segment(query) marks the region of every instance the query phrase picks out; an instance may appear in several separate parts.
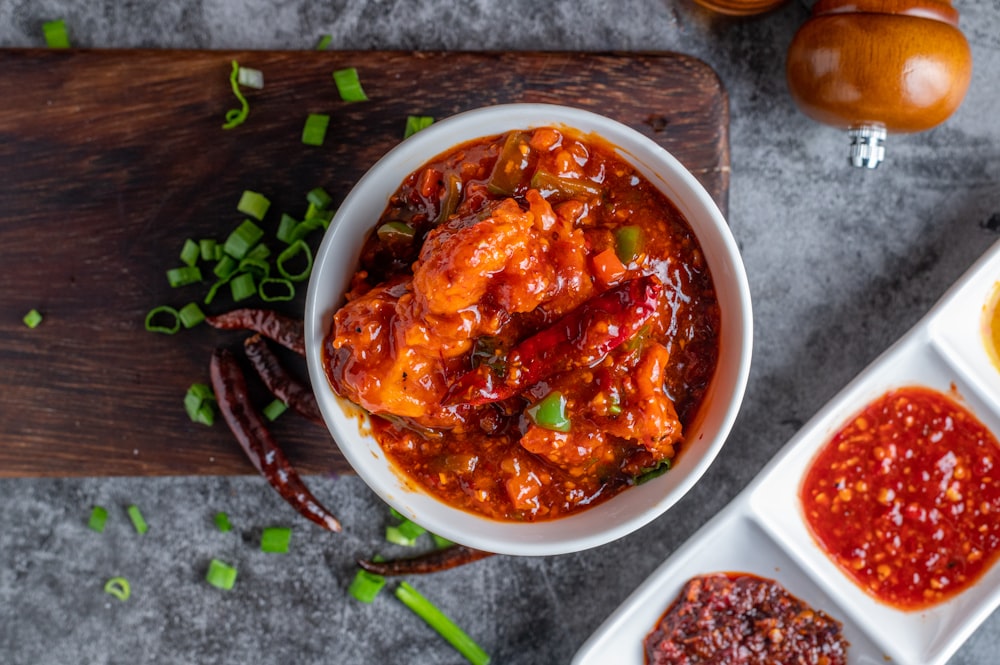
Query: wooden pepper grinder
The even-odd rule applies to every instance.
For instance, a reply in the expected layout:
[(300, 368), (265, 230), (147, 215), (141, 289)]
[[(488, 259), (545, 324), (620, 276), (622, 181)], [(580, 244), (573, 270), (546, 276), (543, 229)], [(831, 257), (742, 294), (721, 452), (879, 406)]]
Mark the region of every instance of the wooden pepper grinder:
[(850, 161), (854, 166), (874, 168), (884, 159), (885, 134), (926, 131), (947, 119), (958, 108), (969, 86), (972, 65), (969, 44), (957, 26), (959, 15), (948, 0), (820, 0), (813, 6), (811, 16), (796, 34), (789, 49), (786, 67), (787, 82), (794, 102), (808, 116), (821, 123), (847, 129), (851, 140)]

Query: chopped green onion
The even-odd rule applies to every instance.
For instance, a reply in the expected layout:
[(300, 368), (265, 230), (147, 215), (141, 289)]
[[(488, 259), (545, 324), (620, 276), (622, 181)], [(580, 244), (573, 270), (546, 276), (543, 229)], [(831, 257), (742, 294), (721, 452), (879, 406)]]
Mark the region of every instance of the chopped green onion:
[(95, 505), (92, 509), (87, 526), (94, 531), (100, 533), (104, 531), (105, 526), (108, 516), (108, 512), (104, 507)]
[[(332, 197), (321, 187), (317, 187), (307, 192), (307, 201), (317, 209), (320, 210), (326, 210), (332, 203)], [(307, 214), (307, 218), (311, 215)]]
[[(145, 330), (152, 332), (157, 332), (165, 334), (174, 334), (180, 330), (181, 325), (178, 312), (174, 308), (167, 306), (159, 306), (149, 311), (145, 320)], [(154, 322), (165, 316), (171, 318), (172, 322), (170, 326), (162, 325)]]
[(406, 516), (394, 508), (390, 506), (389, 510), (391, 515), (395, 518), (402, 521), (408, 519)]
[(178, 316), (180, 321), (184, 328), (191, 328), (199, 324), (205, 320), (205, 315), (196, 302), (190, 302), (178, 311)]
[(287, 410), (288, 406), (279, 399), (274, 399), (262, 410), (262, 414), (270, 421), (274, 421)]
[(291, 528), (287, 527), (268, 527), (263, 530), (261, 540), (261, 551), (268, 553), (287, 553), (289, 550), (289, 546), (291, 535)]
[(377, 595), (385, 585), (386, 581), (385, 577), (362, 569), (357, 572), (348, 590), (355, 599), (368, 604), (372, 603)]
[(70, 43), (68, 35), (68, 30), (64, 20), (60, 19), (54, 21), (44, 22), (42, 27), (46, 43), (49, 48), (70, 48)]
[(642, 232), (640, 226), (630, 225), (619, 227), (615, 232), (616, 246), (616, 254), (621, 261), (627, 265), (635, 259), (639, 253), (642, 240)]
[(127, 511), (129, 517), (132, 522), (135, 529), (140, 535), (145, 534), (148, 530), (148, 526), (139, 508), (135, 504), (128, 506)]
[(404, 546), (414, 546), (418, 538), (426, 532), (426, 529), (418, 524), (408, 519), (404, 519), (399, 525), (386, 527), (385, 537), (388, 542)]
[[(276, 267), (280, 275), (286, 279), (295, 282), (302, 281), (308, 278), (312, 268), (313, 260), (311, 251), (308, 245), (302, 240), (297, 240), (280, 253), (275, 262)], [(299, 254), (304, 254), (306, 266), (298, 273), (289, 273), (286, 267), (286, 263), (298, 257)]]
[(192, 284), (202, 281), (201, 269), (196, 266), (185, 266), (168, 270), (166, 273), (169, 285), (175, 288)]
[(206, 261), (212, 261), (217, 260), (216, 253), (218, 246), (217, 241), (213, 239), (203, 239), (199, 241), (199, 245), (201, 260)]
[(214, 523), (220, 532), (228, 532), (232, 530), (232, 527), (227, 514), (220, 511), (215, 514), (214, 519)]
[(41, 314), (35, 309), (31, 309), (22, 319), (24, 324), (28, 327), (32, 329), (36, 328), (42, 322), (43, 318)]
[(237, 79), (238, 85), (261, 90), (264, 86), (264, 81), (262, 71), (255, 69), (240, 66), (238, 72)]
[(206, 581), (213, 586), (223, 590), (232, 590), (237, 576), (237, 572), (236, 568), (232, 567), (217, 559), (212, 559), (206, 577)]
[(541, 400), (526, 410), (527, 415), (538, 426), (547, 429), (562, 432), (568, 432), (571, 428), (571, 422), (565, 412), (567, 401), (560, 391), (552, 391)]
[(436, 549), (444, 549), (451, 546), (455, 545), (454, 542), (444, 537), (437, 534), (432, 533), (431, 535), (433, 540), (435, 544)]
[(322, 34), (315, 47), (315, 50), (326, 50), (332, 42), (332, 36), (328, 34)]
[(229, 281), (233, 302), (239, 302), (256, 294), (257, 288), (252, 273), (241, 273)]
[(664, 474), (670, 469), (672, 465), (671, 460), (665, 459), (660, 462), (655, 466), (643, 469), (641, 471), (635, 478), (635, 484), (640, 485)]
[(418, 132), (430, 126), (434, 122), (434, 118), (430, 116), (421, 116), (407, 115), (404, 133), (404, 139), (409, 137)]
[(214, 424), (215, 411), (213, 405), (216, 399), (211, 387), (202, 383), (195, 383), (189, 387), (185, 396), (184, 401), (185, 409), (191, 421), (209, 426)]
[(365, 101), (368, 99), (361, 85), (356, 68), (345, 68), (333, 72), (333, 78), (339, 93), (342, 100), (350, 102)]
[(251, 248), (258, 243), (264, 234), (263, 230), (252, 221), (248, 219), (242, 222), (227, 238), (224, 244), (224, 252), (230, 256), (238, 260), (244, 258)]
[(290, 244), (303, 239), (310, 233), (321, 228), (326, 229), (333, 216), (333, 211), (315, 211), (304, 220), (296, 225), (292, 231), (288, 242)]
[(235, 269), (230, 275), (220, 279), (213, 283), (203, 301), (205, 305), (210, 305), (213, 301), (218, 291), (223, 285), (228, 284), (230, 280), (235, 273)]
[(291, 236), (295, 228), (300, 223), (289, 215), (283, 213), (276, 232), (276, 237), (281, 241), (287, 244), (291, 243), (293, 240)]
[(263, 220), (270, 206), (270, 200), (261, 194), (250, 190), (245, 190), (242, 194), (237, 206), (237, 210), (258, 220)]
[(233, 60), (230, 80), (232, 91), (239, 101), (241, 105), (241, 109), (233, 109), (227, 112), (225, 117), (226, 121), (222, 128), (227, 130), (243, 124), (248, 116), (249, 112), (249, 105), (246, 99), (240, 90), (238, 76), (240, 67), (237, 61)]
[(301, 138), (303, 144), (315, 146), (322, 146), (324, 142), (330, 119), (330, 115), (320, 114), (309, 114), (304, 125)]
[(122, 577), (113, 577), (106, 582), (104, 586), (105, 593), (109, 594), (124, 602), (130, 597), (130, 585), (126, 579)]
[(283, 278), (272, 278), (268, 277), (261, 280), (258, 286), (258, 296), (265, 302), (281, 302), (293, 300), (296, 292), (295, 288), (291, 281)]
[(221, 279), (225, 279), (231, 276), (237, 271), (239, 264), (237, 260), (225, 253), (222, 258), (217, 263), (213, 269), (214, 274)]
[(435, 630), (470, 662), (474, 665), (488, 665), (490, 661), (489, 655), (446, 615), (406, 582), (401, 582), (395, 591), (396, 597)]
[(270, 264), (266, 261), (262, 259), (252, 258), (248, 256), (239, 262), (238, 272), (243, 273), (251, 273), (260, 278), (265, 278), (269, 276), (270, 272)]
[(379, 226), (376, 232), (379, 239), (384, 242), (402, 241), (409, 242), (415, 237), (415, 230), (412, 226), (400, 221), (392, 221)]
[(180, 256), (181, 261), (190, 267), (195, 266), (201, 256), (201, 251), (200, 246), (191, 239), (187, 239), (184, 244)]

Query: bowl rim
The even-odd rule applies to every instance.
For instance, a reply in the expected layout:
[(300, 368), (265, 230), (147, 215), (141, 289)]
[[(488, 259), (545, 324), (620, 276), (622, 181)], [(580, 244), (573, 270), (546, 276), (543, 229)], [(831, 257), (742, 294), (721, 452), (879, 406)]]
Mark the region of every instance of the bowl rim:
[[(459, 113), (431, 125), (392, 148), (357, 181), (336, 213), (316, 255), (306, 297), (305, 330), (308, 372), (323, 416), (337, 446), (364, 482), (390, 506), (438, 535), (477, 549), (512, 555), (555, 555), (596, 547), (630, 534), (664, 513), (692, 488), (713, 462), (728, 437), (741, 406), (749, 376), (753, 331), (749, 284), (736, 241), (718, 206), (698, 180), (668, 151), (638, 131), (606, 116), (576, 108), (551, 104), (519, 103), (483, 107)], [(355, 268), (360, 251), (359, 238), (366, 236), (403, 178), (434, 157), (462, 143), (516, 129), (559, 125), (603, 139), (668, 197), (683, 214), (704, 249), (706, 232), (712, 236), (713, 257), (705, 252), (718, 296), (721, 283), (735, 308), (720, 307), (722, 317), (719, 360), (708, 391), (698, 412), (691, 441), (687, 437), (675, 471), (640, 486), (635, 486), (598, 505), (554, 520), (524, 523), (500, 521), (453, 507), (426, 492), (389, 463), (372, 435), (362, 430), (361, 409), (334, 395), (322, 365), (322, 343), (334, 313), (343, 303), (343, 288), (332, 298), (325, 284), (334, 270), (339, 270), (342, 284)], [(699, 422), (711, 411), (717, 423), (707, 440)], [(365, 206), (379, 211), (359, 222), (354, 210)], [(335, 257), (353, 251), (346, 265), (333, 266)], [(723, 396), (718, 394), (723, 377), (728, 388)], [(591, 523), (599, 528), (579, 532)], [(715, 404), (717, 396), (726, 400), (721, 406)], [(343, 243), (345, 233), (352, 241)]]

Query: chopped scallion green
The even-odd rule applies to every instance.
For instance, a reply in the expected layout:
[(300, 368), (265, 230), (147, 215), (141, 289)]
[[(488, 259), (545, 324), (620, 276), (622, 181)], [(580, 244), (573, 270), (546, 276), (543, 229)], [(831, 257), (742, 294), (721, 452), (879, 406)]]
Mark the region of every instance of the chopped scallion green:
[(237, 576), (237, 569), (217, 559), (212, 559), (206, 577), (206, 581), (217, 588), (224, 590), (232, 590)]
[(488, 665), (490, 661), (489, 655), (446, 615), (406, 582), (401, 582), (395, 591), (396, 597), (435, 630), (470, 662), (474, 665)]
[(94, 531), (100, 533), (104, 531), (105, 526), (108, 516), (107, 510), (101, 506), (95, 505), (92, 509), (87, 526)]
[(409, 519), (405, 519), (398, 525), (386, 527), (385, 537), (387, 541), (396, 544), (406, 546), (414, 546), (417, 540), (422, 534), (426, 533), (426, 529)]
[(220, 532), (228, 532), (232, 530), (231, 524), (227, 514), (220, 511), (215, 514), (214, 519), (214, 523)]
[(289, 215), (283, 213), (275, 236), (281, 241), (287, 244), (293, 242), (292, 233), (299, 222)]
[(166, 276), (171, 287), (180, 287), (196, 283), (202, 280), (201, 270), (196, 266), (185, 266), (174, 268), (167, 271)]
[(433, 124), (434, 118), (430, 116), (421, 116), (407, 115), (404, 133), (404, 139), (409, 137)]
[(122, 577), (113, 577), (106, 582), (104, 586), (105, 593), (113, 596), (119, 600), (125, 602), (130, 596), (130, 586), (128, 581)]
[(262, 410), (262, 414), (270, 421), (274, 421), (279, 417), (287, 410), (288, 406), (279, 399), (274, 399)]
[(217, 260), (216, 254), (218, 247), (217, 241), (213, 239), (201, 239), (199, 242), (201, 260), (206, 261), (212, 261)]
[(145, 534), (148, 530), (148, 526), (139, 508), (134, 504), (127, 507), (127, 512), (132, 523), (135, 529), (140, 535)]
[(248, 219), (242, 222), (227, 238), (224, 245), (224, 252), (228, 255), (238, 260), (244, 258), (247, 254), (260, 240), (264, 234), (263, 230), (252, 221)]
[(195, 266), (201, 256), (201, 250), (199, 244), (190, 239), (187, 239), (184, 244), (180, 256), (181, 261), (186, 265), (190, 267)]
[[(271, 252), (270, 248), (265, 243), (258, 243), (246, 255), (245, 260), (260, 261), (264, 261), (270, 256)], [(268, 270), (264, 272), (270, 272)]]
[[(308, 245), (302, 240), (296, 240), (280, 253), (275, 262), (275, 265), (280, 275), (284, 278), (294, 282), (303, 281), (308, 278), (312, 268), (313, 260), (311, 251)], [(297, 273), (290, 273), (285, 265), (300, 255), (304, 255), (305, 266)]]
[(315, 50), (326, 50), (332, 42), (332, 36), (328, 34), (323, 34), (319, 39), (315, 47)]
[(262, 534), (260, 547), (262, 552), (271, 553), (287, 553), (289, 550), (289, 546), (291, 535), (291, 528), (287, 527), (268, 527), (263, 530)]
[(368, 604), (372, 603), (377, 595), (385, 585), (386, 581), (385, 577), (362, 569), (357, 572), (348, 589), (351, 596), (360, 601)]
[[(321, 187), (316, 187), (308, 192), (306, 198), (309, 203), (319, 210), (327, 210), (332, 203), (332, 197)], [(307, 218), (311, 215), (307, 214)]]
[(243, 273), (251, 273), (262, 279), (268, 277), (270, 273), (270, 265), (266, 260), (254, 258), (248, 256), (239, 262), (238, 272)]
[(356, 68), (345, 68), (333, 72), (333, 78), (341, 98), (344, 101), (350, 102), (365, 101), (368, 99), (361, 85), (358, 73)]
[(233, 109), (227, 112), (225, 117), (226, 121), (222, 128), (229, 130), (244, 123), (249, 113), (249, 105), (246, 99), (240, 90), (238, 78), (240, 68), (238, 62), (233, 59), (230, 77), (231, 88), (241, 105), (241, 109)]
[(237, 80), (239, 85), (256, 89), (262, 89), (264, 86), (264, 81), (262, 71), (255, 69), (240, 66), (238, 71)]
[(231, 295), (234, 302), (239, 302), (248, 298), (256, 294), (257, 289), (253, 274), (249, 273), (241, 273), (230, 280)]
[(37, 309), (31, 309), (22, 319), (24, 324), (31, 329), (37, 328), (44, 318), (42, 316)]
[(237, 206), (238, 211), (248, 215), (259, 221), (263, 219), (267, 212), (270, 206), (270, 200), (262, 194), (249, 190), (245, 190), (242, 194)]
[(444, 549), (451, 546), (455, 544), (454, 542), (444, 537), (437, 534), (432, 533), (432, 538), (435, 544), (436, 549)]
[(60, 19), (43, 23), (43, 31), (46, 43), (49, 48), (70, 48), (71, 45), (69, 40), (67, 27), (64, 20)]
[(238, 268), (239, 264), (237, 260), (225, 253), (212, 270), (214, 274), (221, 279), (226, 279), (235, 273)]
[(322, 146), (324, 142), (330, 119), (330, 116), (325, 114), (309, 114), (304, 125), (301, 138), (303, 144), (315, 146)]
[(267, 302), (281, 302), (293, 300), (296, 292), (295, 288), (291, 281), (283, 278), (263, 278), (258, 285), (258, 294), (262, 301)]
[(199, 324), (205, 320), (205, 315), (196, 302), (190, 302), (178, 311), (178, 317), (184, 328), (191, 328)]
[[(145, 320), (145, 330), (152, 332), (156, 332), (166, 334), (174, 334), (180, 330), (181, 324), (177, 310), (168, 306), (159, 306), (149, 311)], [(170, 325), (164, 325), (156, 322), (164, 318), (170, 318)]]
[(202, 383), (195, 383), (189, 387), (184, 399), (185, 409), (191, 421), (209, 426), (214, 424), (215, 411), (213, 406), (216, 400), (215, 396), (210, 386)]

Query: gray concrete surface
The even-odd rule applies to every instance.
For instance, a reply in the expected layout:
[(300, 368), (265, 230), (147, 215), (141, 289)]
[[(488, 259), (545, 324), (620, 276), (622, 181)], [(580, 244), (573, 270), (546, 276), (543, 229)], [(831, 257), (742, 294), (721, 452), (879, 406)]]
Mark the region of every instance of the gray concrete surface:
[[(956, 0), (975, 60), (973, 83), (964, 104), (946, 124), (927, 133), (890, 138), (888, 162), (874, 173), (848, 169), (843, 135), (798, 115), (787, 96), (783, 73), (784, 52), (807, 10), (795, 1), (773, 14), (740, 22), (713, 17), (680, 0), (422, 1), (192, 0), (129, 1), (0, 0), (0, 47), (41, 46), (41, 22), (65, 17), (79, 47), (310, 49), (320, 33), (332, 33), (335, 49), (671, 49), (699, 56), (718, 71), (730, 94), (732, 166), (730, 221), (746, 262), (755, 308), (755, 355), (747, 399), (730, 440), (701, 483), (671, 512), (628, 538), (591, 551), (548, 559), (502, 557), (414, 582), (446, 611), (458, 617), (499, 663), (565, 663), (599, 624), (658, 564), (743, 488), (800, 426), (876, 356), (914, 323), (1000, 234), (1000, 0)], [(337, 508), (348, 528), (343, 536), (330, 537), (300, 520), (257, 477), (141, 479), (20, 479), (0, 481), (0, 664), (177, 664), (461, 663), (462, 659), (389, 596), (367, 607), (345, 597), (355, 558), (381, 548), (385, 511), (357, 477), (311, 479), (319, 497)], [(952, 659), (951, 665), (994, 663), (1000, 638), (1000, 614), (993, 614)], [(238, 586), (230, 594), (216, 593), (200, 581), (211, 557), (226, 558), (240, 567)], [(295, 525), (293, 553), (268, 556), (257, 551), (257, 532), (271, 523)], [(99, 537), (85, 528), (86, 510), (95, 502), (113, 508), (107, 532)], [(122, 604), (100, 591), (105, 578), (125, 575), (133, 585), (133, 599)], [(122, 511), (132, 501), (141, 505), (152, 527), (144, 538), (135, 537)], [(228, 535), (214, 531), (210, 517), (218, 508), (229, 512), (237, 529)]]

